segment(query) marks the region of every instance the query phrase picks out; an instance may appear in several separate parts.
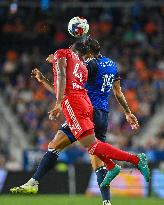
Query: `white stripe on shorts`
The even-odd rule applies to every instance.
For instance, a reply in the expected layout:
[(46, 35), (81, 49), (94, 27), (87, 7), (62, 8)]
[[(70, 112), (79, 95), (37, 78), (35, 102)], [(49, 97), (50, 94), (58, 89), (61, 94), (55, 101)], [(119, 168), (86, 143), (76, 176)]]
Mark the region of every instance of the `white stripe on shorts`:
[(72, 120), (75, 127), (78, 131), (81, 131), (82, 129), (80, 126), (80, 125), (77, 119), (71, 106), (67, 98), (65, 101), (65, 105), (68, 112)]

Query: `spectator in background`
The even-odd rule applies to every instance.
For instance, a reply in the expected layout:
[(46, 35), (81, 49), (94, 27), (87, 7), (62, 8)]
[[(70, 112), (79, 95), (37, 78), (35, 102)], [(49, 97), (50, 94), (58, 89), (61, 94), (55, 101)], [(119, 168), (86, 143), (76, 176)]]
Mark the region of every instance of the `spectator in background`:
[[(40, 149), (45, 150), (49, 140), (53, 137), (51, 134), (58, 130), (59, 124), (64, 120), (62, 116), (59, 121), (49, 122), (47, 115), (49, 106), (54, 99), (54, 96), (47, 92), (43, 87), (38, 89), (37, 83), (30, 80), (30, 74), (35, 65), (41, 65), (41, 67), (46, 74), (48, 79), (52, 78), (52, 72), (49, 65), (42, 64), (46, 56), (60, 47), (66, 46), (66, 40), (71, 44), (71, 40), (66, 29), (67, 22), (70, 17), (78, 15), (84, 16), (90, 21), (90, 31), (92, 36), (100, 41), (105, 55), (118, 62), (123, 83), (122, 87), (126, 90), (125, 94), (128, 102), (132, 110), (138, 117), (143, 127), (156, 111), (159, 104), (163, 103), (164, 85), (164, 50), (162, 46), (164, 39), (162, 31), (164, 26), (163, 22), (164, 18), (164, 7), (156, 8), (145, 8), (141, 3), (137, 3), (131, 8), (109, 8), (94, 8), (91, 10), (84, 10), (72, 9), (70, 15), (70, 9), (63, 10), (59, 5), (57, 12), (51, 11), (47, 13), (37, 9), (32, 13), (22, 7), (17, 13), (11, 14), (6, 13), (4, 14), (0, 13), (0, 27), (2, 32), (0, 34), (0, 42), (3, 47), (0, 54), (6, 58), (0, 60), (1, 67), (0, 72), (0, 84), (1, 90), (18, 117), (23, 127), (31, 136), (31, 143), (36, 147)], [(121, 112), (118, 112), (119, 106), (113, 101), (111, 104), (112, 109), (110, 117), (110, 123), (108, 133), (110, 142), (121, 148), (127, 149), (134, 148), (140, 148), (138, 143), (133, 141), (133, 132), (127, 124)], [(145, 144), (145, 149), (163, 150), (163, 129), (162, 127), (160, 133), (156, 138), (160, 145), (159, 147), (152, 139)], [(153, 14), (148, 16), (150, 12)]]

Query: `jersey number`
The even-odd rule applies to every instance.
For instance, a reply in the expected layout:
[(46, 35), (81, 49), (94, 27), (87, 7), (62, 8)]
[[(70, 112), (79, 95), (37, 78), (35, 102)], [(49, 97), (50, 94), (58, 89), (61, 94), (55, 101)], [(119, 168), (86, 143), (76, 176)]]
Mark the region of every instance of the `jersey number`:
[(77, 63), (75, 66), (73, 73), (75, 76), (75, 77), (79, 78), (80, 82), (83, 82), (83, 78), (82, 73), (78, 72), (79, 66), (81, 66)]
[(114, 75), (112, 74), (108, 75), (108, 74), (104, 75), (103, 74), (102, 80), (103, 78), (103, 82), (101, 90), (103, 92), (105, 92), (105, 88), (109, 89), (107, 91), (108, 93), (111, 89), (113, 84), (114, 79)]

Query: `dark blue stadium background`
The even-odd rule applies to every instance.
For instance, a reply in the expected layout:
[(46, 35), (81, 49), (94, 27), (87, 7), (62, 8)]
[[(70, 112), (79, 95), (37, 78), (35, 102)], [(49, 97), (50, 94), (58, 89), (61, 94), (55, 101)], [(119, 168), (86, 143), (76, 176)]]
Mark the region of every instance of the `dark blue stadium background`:
[[(148, 130), (147, 126), (153, 118), (157, 117), (163, 112), (164, 100), (163, 102), (164, 86), (164, 48), (163, 44), (164, 40), (164, 3), (160, 1), (122, 1), (122, 4), (117, 1), (89, 1), (63, 1), (6, 1), (0, 0), (0, 96), (17, 119), (20, 128), (23, 129), (28, 137), (26, 150), (30, 148), (46, 151), (48, 143), (52, 139), (64, 118), (62, 117), (57, 121), (49, 121), (47, 113), (55, 102), (55, 97), (38, 84), (36, 81), (30, 78), (30, 73), (33, 68), (37, 67), (53, 82), (53, 75), (51, 66), (44, 62), (46, 57), (57, 49), (69, 46), (75, 39), (68, 34), (67, 25), (69, 19), (75, 16), (81, 16), (86, 17), (90, 25), (90, 32), (91, 36), (98, 39), (102, 46), (102, 53), (117, 62), (121, 79), (123, 90), (131, 109), (138, 118), (141, 128), (137, 133), (132, 131), (126, 121), (123, 113), (113, 97), (110, 103), (110, 118), (107, 135), (109, 142), (124, 150), (129, 150), (135, 152), (145, 151), (148, 156), (150, 164), (154, 167), (163, 167), (164, 155), (164, 127), (162, 123), (152, 124), (156, 132), (143, 140), (144, 134)], [(23, 163), (18, 162), (16, 158), (11, 151), (11, 136), (4, 139), (0, 131), (0, 167), (10, 170), (23, 170)], [(61, 154), (60, 160), (68, 163), (89, 164), (89, 159), (87, 153), (76, 144)], [(30, 169), (35, 167), (35, 163)]]

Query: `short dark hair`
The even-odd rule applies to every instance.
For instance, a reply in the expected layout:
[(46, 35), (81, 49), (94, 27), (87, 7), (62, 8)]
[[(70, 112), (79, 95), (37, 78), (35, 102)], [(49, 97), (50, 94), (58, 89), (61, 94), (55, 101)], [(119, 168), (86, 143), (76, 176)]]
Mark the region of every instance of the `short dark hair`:
[(101, 49), (101, 47), (99, 43), (96, 39), (93, 39), (89, 37), (85, 40), (85, 44), (87, 48), (87, 50), (90, 50), (88, 51), (94, 54), (94, 55), (98, 55)]
[(79, 54), (79, 55), (83, 56), (87, 54), (88, 50), (88, 49), (84, 42), (82, 42), (78, 41), (73, 44), (73, 49), (77, 51)]

